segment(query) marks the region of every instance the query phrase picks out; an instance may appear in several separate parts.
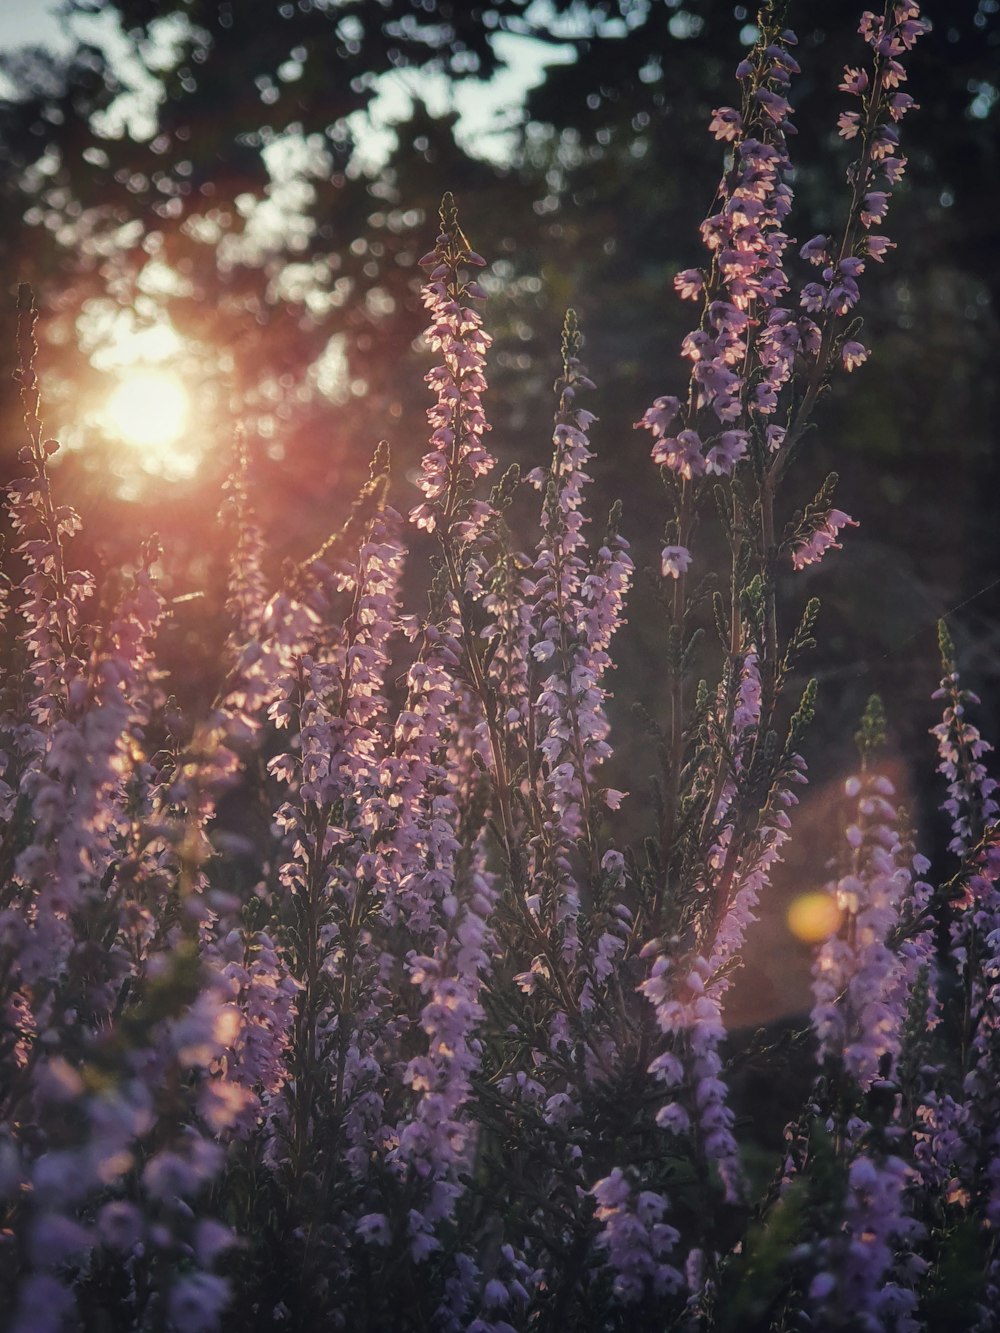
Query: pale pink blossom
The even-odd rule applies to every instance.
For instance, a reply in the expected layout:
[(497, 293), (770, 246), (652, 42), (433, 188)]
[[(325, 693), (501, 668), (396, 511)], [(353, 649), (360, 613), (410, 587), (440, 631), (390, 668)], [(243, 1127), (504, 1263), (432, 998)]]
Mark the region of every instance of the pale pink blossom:
[(669, 577), (677, 579), (686, 572), (690, 565), (692, 557), (690, 551), (684, 546), (665, 546), (661, 554), (661, 570), (663, 577)]
[(792, 553), (792, 564), (797, 571), (808, 565), (819, 562), (828, 549), (840, 549), (841, 545), (836, 539), (843, 526), (858, 526), (857, 522), (844, 512), (836, 509), (830, 509), (824, 518), (808, 537), (798, 543)]

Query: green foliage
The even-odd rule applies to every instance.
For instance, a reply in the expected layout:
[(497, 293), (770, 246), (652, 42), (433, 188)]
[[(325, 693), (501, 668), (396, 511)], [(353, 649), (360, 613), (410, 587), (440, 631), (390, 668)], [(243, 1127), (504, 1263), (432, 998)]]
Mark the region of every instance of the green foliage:
[(887, 729), (887, 719), (880, 695), (871, 694), (861, 719), (860, 726), (854, 738), (860, 754), (863, 766), (867, 766), (886, 743)]

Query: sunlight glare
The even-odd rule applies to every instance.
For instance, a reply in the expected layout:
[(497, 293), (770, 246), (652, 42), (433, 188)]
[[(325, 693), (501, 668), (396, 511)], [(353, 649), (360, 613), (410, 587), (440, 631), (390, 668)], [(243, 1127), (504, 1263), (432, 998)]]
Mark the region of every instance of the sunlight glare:
[(189, 395), (183, 383), (176, 375), (157, 369), (137, 369), (126, 372), (108, 400), (106, 414), (109, 428), (125, 442), (138, 448), (146, 447), (162, 452), (168, 451), (180, 441), (187, 425), (191, 405)]

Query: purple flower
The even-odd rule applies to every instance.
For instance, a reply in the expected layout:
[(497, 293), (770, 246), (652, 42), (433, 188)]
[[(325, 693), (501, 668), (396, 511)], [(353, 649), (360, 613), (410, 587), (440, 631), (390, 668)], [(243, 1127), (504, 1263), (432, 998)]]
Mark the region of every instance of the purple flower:
[(203, 1268), (210, 1268), (219, 1256), (237, 1244), (237, 1236), (231, 1228), (211, 1218), (203, 1218), (196, 1224), (194, 1249), (196, 1261)]
[(21, 1284), (9, 1333), (62, 1333), (75, 1312), (76, 1303), (72, 1294), (57, 1278), (48, 1274), (32, 1274)]
[(661, 1195), (652, 1191), (640, 1191), (637, 1197), (622, 1171), (616, 1166), (608, 1176), (598, 1181), (590, 1191), (596, 1201), (595, 1216), (602, 1226), (597, 1244), (606, 1253), (608, 1265), (614, 1273), (613, 1291), (623, 1304), (637, 1303), (647, 1293), (660, 1298), (676, 1293), (684, 1283), (681, 1275), (669, 1260), (680, 1237), (677, 1230), (662, 1221), (668, 1209), (668, 1201)]
[(695, 300), (701, 294), (704, 284), (704, 276), (699, 269), (687, 269), (677, 274), (674, 279), (674, 287), (682, 299)]
[(164, 1151), (151, 1158), (143, 1171), (143, 1183), (151, 1196), (158, 1199), (194, 1196), (213, 1175), (221, 1163), (221, 1150), (207, 1141), (191, 1138), (189, 1142), (189, 1152), (182, 1156), (176, 1152)]
[(840, 1323), (844, 1317), (874, 1328), (914, 1328), (918, 1303), (917, 1291), (912, 1288), (921, 1269), (914, 1264), (907, 1275), (902, 1257), (922, 1235), (922, 1228), (909, 1216), (906, 1192), (914, 1173), (899, 1157), (890, 1155), (876, 1157), (861, 1153), (850, 1162), (843, 1233), (826, 1240), (821, 1247), (824, 1270), (815, 1277), (807, 1295), (815, 1316), (820, 1322)]
[(387, 1218), (382, 1213), (371, 1213), (360, 1217), (355, 1225), (358, 1236), (367, 1243), (382, 1246), (387, 1246), (392, 1242), (391, 1229)]
[(670, 577), (676, 579), (688, 571), (692, 558), (690, 552), (686, 547), (678, 546), (666, 546), (661, 553), (661, 570), (663, 577)]
[(676, 397), (666, 396), (655, 399), (653, 404), (646, 412), (641, 421), (636, 423), (637, 428), (644, 427), (652, 432), (655, 438), (664, 436), (680, 411), (680, 402)]
[(114, 1249), (126, 1252), (132, 1249), (142, 1235), (142, 1217), (135, 1205), (122, 1201), (113, 1201), (103, 1206), (98, 1216), (97, 1233), (102, 1243)]
[(842, 347), (842, 358), (845, 369), (849, 372), (861, 365), (869, 358), (869, 350), (860, 343), (849, 339)]
[(666, 467), (688, 480), (705, 472), (705, 461), (701, 451), (701, 439), (695, 430), (682, 430), (677, 437), (665, 437), (657, 442), (651, 453), (653, 461)]
[(685, 1106), (677, 1096), (658, 1111), (656, 1125), (675, 1134), (684, 1134), (692, 1123), (700, 1129), (701, 1151), (718, 1168), (728, 1200), (736, 1201), (743, 1189), (738, 1147), (732, 1132), (734, 1117), (726, 1102), (726, 1089), (719, 1077), (723, 1063), (718, 1048), (726, 1032), (721, 1015), (721, 989), (705, 985), (712, 975), (712, 962), (700, 956), (688, 959), (681, 970), (671, 969), (670, 960), (658, 952), (649, 976), (638, 988), (654, 1007), (660, 1032), (682, 1038), (688, 1055), (684, 1063), (668, 1064), (661, 1059), (654, 1062), (657, 1077), (670, 1086), (680, 1068), (687, 1077), (690, 1088)]
[(742, 118), (739, 112), (730, 107), (722, 107), (713, 111), (709, 129), (717, 140), (734, 141), (742, 131)]
[(71, 1219), (57, 1213), (44, 1213), (34, 1219), (28, 1240), (28, 1250), (32, 1265), (38, 1268), (60, 1265), (79, 1255), (93, 1245), (93, 1238), (87, 1230)]
[(169, 1315), (175, 1327), (189, 1333), (212, 1333), (218, 1327), (220, 1318), (230, 1299), (229, 1285), (223, 1278), (204, 1273), (193, 1273), (175, 1280), (170, 1289), (168, 1300)]
[(896, 248), (895, 243), (882, 236), (873, 236), (869, 235), (865, 241), (866, 253), (877, 262), (884, 262), (884, 257), (888, 250)]
[(864, 197), (864, 207), (860, 215), (862, 224), (866, 229), (875, 223), (883, 220), (888, 209), (889, 195), (887, 191), (882, 190), (878, 191), (869, 191)]
[(836, 539), (839, 532), (845, 525), (858, 526), (857, 522), (842, 511), (831, 509), (808, 537), (798, 543), (792, 553), (792, 564), (797, 571), (810, 564), (817, 563), (829, 549), (840, 549), (841, 545)]
[(859, 95), (867, 89), (869, 81), (867, 73), (863, 70), (858, 68), (846, 67), (843, 80), (839, 86), (840, 91)]
[(824, 235), (816, 235), (801, 247), (800, 256), (815, 265), (821, 265), (829, 263), (829, 237)]

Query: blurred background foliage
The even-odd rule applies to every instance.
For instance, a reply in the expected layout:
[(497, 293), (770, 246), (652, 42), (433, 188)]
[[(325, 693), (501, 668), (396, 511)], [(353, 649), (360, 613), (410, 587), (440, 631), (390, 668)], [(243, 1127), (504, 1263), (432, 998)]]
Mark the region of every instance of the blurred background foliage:
[[(30, 280), (39, 303), (49, 432), (63, 439), (60, 484), (85, 516), (88, 561), (100, 570), (129, 563), (141, 537), (156, 528), (173, 557), (165, 577), (177, 603), (164, 644), (175, 690), (190, 703), (212, 692), (225, 630), (221, 613), (230, 537), (216, 517), (236, 418), (249, 430), (257, 505), (278, 567), (317, 546), (342, 516), (378, 438), (392, 445), (395, 504), (404, 511), (414, 502), (410, 481), (425, 444), (418, 258), (432, 243), (440, 193), (456, 193), (466, 234), (489, 261), (493, 450), (530, 468), (547, 456), (559, 327), (568, 304), (580, 311), (599, 425), (595, 524), (618, 496), (639, 567), (657, 562), (662, 511), (646, 440), (630, 428), (652, 398), (684, 383), (676, 349), (695, 312), (672, 295), (673, 273), (701, 261), (697, 228), (712, 199), (723, 156), (705, 130), (712, 109), (736, 96), (732, 71), (752, 37), (753, 10), (725, 0), (67, 0), (68, 47), (6, 50), (0, 64), (10, 95), (0, 102), (0, 253), (7, 287)], [(887, 221), (898, 250), (865, 274), (861, 311), (874, 359), (831, 393), (790, 483), (789, 512), (835, 467), (842, 479), (836, 503), (862, 521), (842, 553), (786, 582), (789, 619), (808, 593), (822, 597), (821, 715), (808, 749), (817, 794), (787, 876), (790, 892), (822, 879), (823, 790), (851, 765), (854, 722), (873, 688), (885, 694), (902, 770), (929, 772), (936, 618), (948, 613), (967, 677), (987, 698), (983, 730), (996, 736), (1000, 640), (997, 531), (1000, 313), (1000, 4), (995, 0), (928, 0), (933, 30), (911, 60), (909, 90), (922, 106), (903, 127), (909, 171)], [(840, 69), (859, 54), (854, 0), (799, 1), (787, 13), (800, 38), (802, 77), (793, 84), (798, 241), (835, 227), (846, 202), (846, 151), (835, 130)], [(182, 469), (115, 440), (101, 424), (101, 406), (116, 378), (150, 355), (179, 372), (194, 403)], [(632, 699), (656, 700), (662, 647), (652, 598), (639, 578), (618, 672), (618, 783), (643, 798), (647, 758), (627, 709)], [(3, 473), (17, 475), (18, 409), (4, 381)], [(537, 77), (524, 99), (508, 79), (527, 60)], [(913, 788), (913, 804), (929, 818), (937, 794), (924, 783)], [(0, 344), (12, 350), (13, 300), (0, 311)], [(489, 95), (498, 108), (496, 127), (469, 113)], [(415, 539), (414, 589), (424, 576), (427, 548)]]

